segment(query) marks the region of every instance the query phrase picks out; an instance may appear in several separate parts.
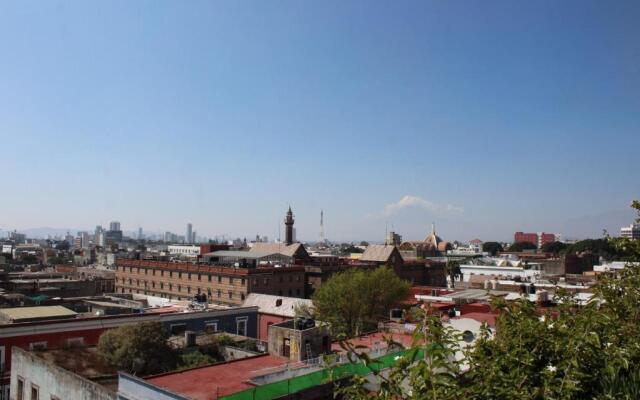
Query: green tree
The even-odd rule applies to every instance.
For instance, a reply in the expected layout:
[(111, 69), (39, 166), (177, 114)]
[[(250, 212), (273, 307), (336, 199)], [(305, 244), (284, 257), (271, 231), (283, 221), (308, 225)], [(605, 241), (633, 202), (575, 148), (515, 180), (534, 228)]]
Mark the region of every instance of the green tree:
[(375, 270), (370, 271), (354, 268), (335, 274), (316, 291), (312, 297), (316, 318), (329, 323), (334, 334), (343, 334), (351, 337), (376, 327), (379, 320), (388, 317), (390, 309), (393, 305), (406, 298), (409, 292), (410, 284), (402, 280), (391, 270), (385, 267), (381, 267)]
[(562, 252), (568, 247), (565, 243), (557, 241), (552, 241), (554, 242), (549, 242), (544, 244), (541, 249), (543, 252), (556, 254), (556, 255)]
[(535, 244), (528, 242), (515, 242), (509, 246), (508, 251), (513, 252), (521, 252), (527, 250), (534, 250), (538, 248)]
[(103, 333), (100, 338), (97, 349), (99, 354), (107, 364), (136, 375), (148, 375), (167, 371), (175, 368), (177, 363), (177, 355), (167, 343), (168, 335), (160, 322), (146, 322), (139, 324), (122, 326)]
[(186, 353), (179, 356), (179, 368), (184, 369), (193, 368), (214, 363), (217, 361), (211, 355), (197, 351), (192, 351), (187, 353)]
[(497, 242), (484, 242), (482, 246), (483, 253), (484, 252), (488, 252), (491, 256), (495, 256), (498, 253), (503, 251), (503, 248), (501, 244)]

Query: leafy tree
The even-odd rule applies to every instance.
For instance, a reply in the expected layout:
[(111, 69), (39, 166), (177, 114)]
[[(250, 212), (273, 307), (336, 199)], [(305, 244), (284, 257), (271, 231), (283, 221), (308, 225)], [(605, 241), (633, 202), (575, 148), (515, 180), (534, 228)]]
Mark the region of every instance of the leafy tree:
[(626, 249), (615, 247), (615, 242), (610, 240), (607, 238), (602, 238), (600, 239), (588, 239), (577, 242), (569, 246), (565, 250), (566, 253), (574, 253), (589, 252), (593, 254), (604, 258), (608, 260), (621, 259), (626, 259), (632, 256)]
[(497, 242), (484, 242), (482, 246), (483, 253), (484, 252), (488, 252), (491, 256), (495, 256), (498, 253), (503, 251), (503, 248), (501, 244)]
[(564, 251), (568, 246), (568, 245), (562, 242), (556, 241), (552, 241), (554, 242), (549, 242), (544, 244), (541, 249), (544, 252), (549, 253), (558, 254)]
[(508, 251), (513, 252), (521, 252), (527, 250), (534, 250), (538, 248), (535, 244), (528, 242), (515, 242), (509, 246)]
[(179, 356), (179, 368), (184, 369), (193, 368), (214, 363), (216, 362), (216, 359), (207, 354), (203, 353), (199, 351), (192, 351)]
[(451, 259), (447, 258), (446, 265), (446, 273), (450, 280), (452, 289), (455, 285), (455, 278), (462, 278), (463, 275), (461, 271), (460, 267), (467, 259), (459, 260), (461, 259)]
[[(624, 252), (630, 258), (626, 268), (615, 275), (601, 275), (593, 289), (594, 297), (586, 304), (579, 302), (570, 293), (556, 290), (557, 304), (553, 309), (540, 310), (532, 303), (525, 299), (509, 302), (499, 299), (493, 300), (493, 307), (499, 311), (495, 333), (484, 327), (475, 344), (463, 349), (458, 348), (459, 336), (444, 325), (441, 319), (423, 311), (418, 312), (417, 324), (412, 345), (407, 353), (388, 371), (383, 374), (370, 368), (381, 384), (376, 398), (390, 400), (403, 398), (449, 400), (464, 398), (469, 400), (552, 399), (566, 400), (581, 399), (640, 399), (640, 289), (640, 241), (616, 238), (607, 240), (614, 250)], [(354, 378), (349, 386), (337, 388), (337, 392), (351, 399), (371, 399), (365, 388), (366, 378)], [(360, 356), (362, 363), (371, 367), (376, 363), (365, 356)], [(464, 360), (452, 356), (458, 351), (464, 352)], [(635, 208), (640, 212), (640, 204), (634, 203)], [(424, 351), (424, 357), (419, 357), (420, 351)]]
[(410, 284), (402, 280), (391, 270), (385, 267), (381, 267), (375, 270), (370, 271), (354, 268), (335, 274), (316, 291), (312, 298), (316, 316), (319, 320), (330, 323), (332, 331), (336, 334), (344, 334), (348, 336), (353, 336), (376, 327), (379, 320), (388, 317), (388, 313), (394, 304), (406, 298), (409, 292)]
[(175, 368), (177, 363), (177, 356), (167, 342), (168, 335), (160, 322), (146, 322), (139, 324), (122, 326), (108, 331), (101, 335), (98, 345), (98, 353), (107, 364), (136, 375), (148, 375), (167, 371)]
[(361, 241), (360, 244), (360, 246), (369, 246), (369, 243), (366, 241)]

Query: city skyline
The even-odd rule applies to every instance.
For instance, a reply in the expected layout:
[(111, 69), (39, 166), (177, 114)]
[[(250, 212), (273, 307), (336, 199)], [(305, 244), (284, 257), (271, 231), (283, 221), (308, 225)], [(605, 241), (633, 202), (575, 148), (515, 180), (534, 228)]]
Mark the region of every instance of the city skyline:
[(600, 236), (603, 228), (614, 234), (634, 220), (627, 204), (639, 194), (640, 169), (632, 167), (640, 141), (640, 78), (637, 72), (638, 50), (640, 7), (637, 2), (570, 1), (566, 2), (403, 3), (333, 2), (306, 4), (287, 2), (278, 8), (271, 4), (227, 2), (183, 4), (141, 2), (92, 4), (3, 3), (0, 7), (0, 47), (7, 61), (0, 65), (0, 138), (4, 147), (5, 188), (0, 228), (21, 230), (46, 226), (85, 230), (118, 219), (126, 230), (185, 232), (185, 223), (192, 222), (200, 236), (278, 236), (287, 206), (293, 206), (299, 240), (319, 240), (319, 212), (324, 209), (326, 238), (330, 240), (384, 240), (384, 231), (393, 228), (407, 238), (421, 239), (435, 220), (440, 234), (449, 239), (509, 240), (515, 231), (548, 231), (579, 238)]

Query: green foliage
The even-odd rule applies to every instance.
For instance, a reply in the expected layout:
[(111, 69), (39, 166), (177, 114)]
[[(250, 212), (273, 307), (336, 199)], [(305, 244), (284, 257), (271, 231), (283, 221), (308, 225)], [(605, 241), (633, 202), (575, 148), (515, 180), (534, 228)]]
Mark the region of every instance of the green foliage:
[(101, 335), (98, 345), (98, 353), (107, 364), (136, 375), (148, 375), (167, 371), (176, 368), (177, 356), (167, 342), (168, 336), (162, 325), (158, 322), (146, 322), (139, 324), (122, 326), (108, 331)]
[(501, 244), (497, 242), (484, 242), (482, 246), (483, 253), (484, 252), (488, 252), (491, 256), (495, 256), (498, 253), (503, 251), (503, 248)]
[(535, 244), (528, 242), (515, 242), (509, 246), (508, 251), (513, 252), (521, 252), (527, 250), (534, 250), (538, 248)]
[[(469, 400), (552, 399), (564, 400), (583, 399), (640, 399), (640, 268), (640, 241), (617, 238), (606, 241), (612, 251), (626, 255), (629, 261), (626, 268), (616, 274), (600, 276), (593, 290), (594, 298), (586, 304), (580, 303), (571, 295), (559, 289), (556, 292), (558, 306), (542, 312), (526, 299), (509, 302), (499, 299), (493, 300), (493, 307), (499, 310), (495, 334), (484, 328), (474, 344), (464, 349), (458, 348), (459, 337), (443, 326), (439, 318), (420, 311), (411, 351), (425, 350), (426, 359), (408, 358), (400, 360), (384, 376), (371, 369), (381, 383), (376, 398), (389, 400), (404, 399), (432, 399), (436, 400), (461, 399)], [(365, 378), (356, 378), (346, 387), (335, 389), (349, 399), (370, 399), (371, 395), (364, 389)], [(461, 361), (452, 356), (461, 350), (466, 357)], [(640, 213), (640, 203), (634, 202), (635, 207)]]
[(574, 253), (589, 252), (595, 255), (602, 257), (607, 260), (622, 259), (628, 259), (631, 255), (630, 253), (622, 248), (616, 247), (613, 241), (605, 238), (601, 239), (588, 239), (577, 242), (569, 246), (565, 249), (565, 253)]
[(379, 320), (388, 318), (389, 309), (396, 303), (406, 298), (409, 292), (410, 284), (401, 280), (393, 271), (385, 267), (381, 267), (373, 271), (366, 271), (355, 268), (335, 274), (316, 291), (312, 298), (316, 316), (320, 320), (329, 323), (334, 334), (357, 335), (367, 330), (375, 328)]
[(216, 359), (207, 354), (203, 353), (199, 351), (193, 351), (180, 355), (179, 360), (179, 368), (184, 369), (193, 368), (214, 363), (216, 362)]
[(544, 244), (541, 249), (544, 252), (549, 253), (558, 254), (564, 251), (568, 246), (568, 245), (562, 242), (556, 241), (552, 242), (549, 242)]
[(245, 341), (241, 343), (239, 347), (246, 350), (254, 352), (258, 352), (258, 348), (257, 343), (255, 340), (249, 339), (251, 340), (245, 340)]

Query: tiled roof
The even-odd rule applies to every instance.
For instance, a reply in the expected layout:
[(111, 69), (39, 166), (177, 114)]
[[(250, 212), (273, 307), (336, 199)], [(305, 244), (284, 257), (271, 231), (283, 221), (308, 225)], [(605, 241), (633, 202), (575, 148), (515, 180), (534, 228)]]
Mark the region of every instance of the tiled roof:
[[(369, 245), (365, 250), (359, 260), (364, 261), (387, 262), (393, 253), (396, 249), (395, 246), (389, 245)], [(401, 258), (401, 256), (398, 251), (397, 256)]]
[(294, 243), (290, 245), (279, 243), (256, 243), (251, 247), (250, 252), (277, 253), (279, 253), (290, 257), (294, 257), (301, 248), (303, 250), (305, 255), (307, 254), (306, 250), (301, 243)]

